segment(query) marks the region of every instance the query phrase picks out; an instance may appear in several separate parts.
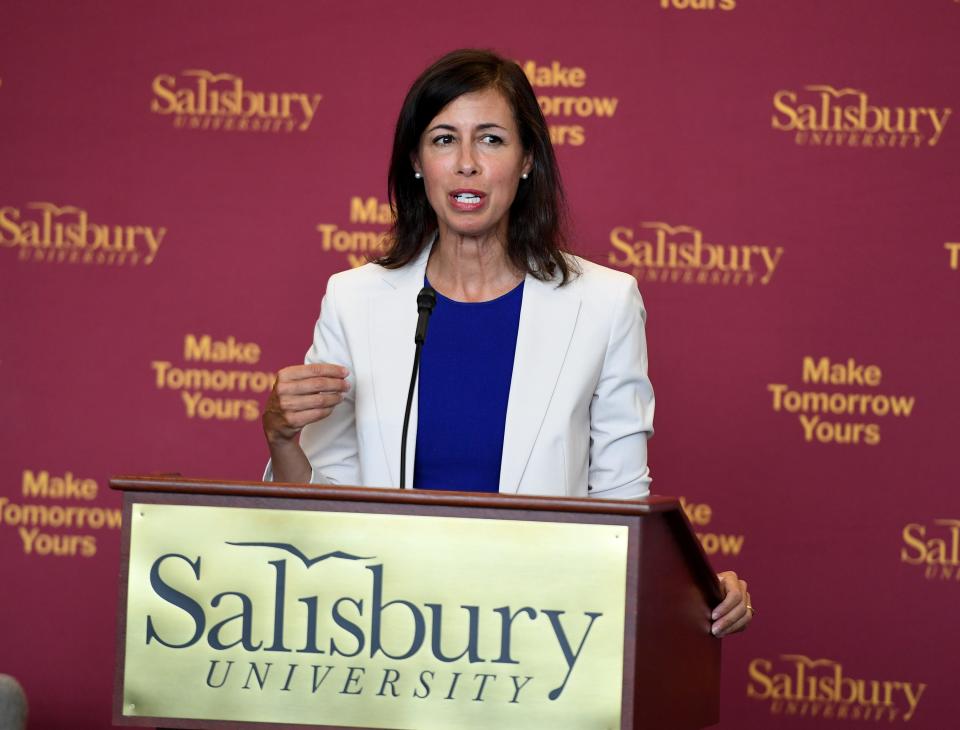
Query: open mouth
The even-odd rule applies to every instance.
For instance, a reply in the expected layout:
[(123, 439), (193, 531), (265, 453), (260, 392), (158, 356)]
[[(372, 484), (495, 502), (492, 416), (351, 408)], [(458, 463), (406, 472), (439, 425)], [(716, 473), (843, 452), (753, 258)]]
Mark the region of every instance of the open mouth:
[(480, 203), (482, 199), (482, 196), (476, 193), (470, 192), (461, 192), (452, 194), (452, 198), (458, 203), (466, 205), (476, 205)]

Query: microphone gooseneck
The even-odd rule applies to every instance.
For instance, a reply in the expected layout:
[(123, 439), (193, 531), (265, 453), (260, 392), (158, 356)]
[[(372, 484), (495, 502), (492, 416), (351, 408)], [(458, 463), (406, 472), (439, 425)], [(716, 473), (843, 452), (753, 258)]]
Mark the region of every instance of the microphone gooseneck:
[(417, 296), (418, 320), (414, 338), (415, 348), (413, 367), (407, 398), (402, 430), (400, 460), (400, 489), (405, 488), (406, 462), (406, 449), (409, 421), (419, 368), (422, 347), (425, 341), (429, 319), (436, 304), (436, 293), (430, 286), (424, 286)]

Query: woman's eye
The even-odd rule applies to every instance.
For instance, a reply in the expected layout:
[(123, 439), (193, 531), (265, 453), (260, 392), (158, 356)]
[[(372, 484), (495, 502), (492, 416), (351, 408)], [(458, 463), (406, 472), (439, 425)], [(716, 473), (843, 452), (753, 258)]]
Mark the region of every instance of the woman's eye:
[(448, 134), (443, 135), (439, 135), (433, 139), (433, 143), (437, 145), (447, 145), (453, 142), (453, 136)]
[(499, 145), (503, 143), (503, 139), (499, 136), (491, 134), (487, 134), (482, 138), (485, 143), (493, 145)]

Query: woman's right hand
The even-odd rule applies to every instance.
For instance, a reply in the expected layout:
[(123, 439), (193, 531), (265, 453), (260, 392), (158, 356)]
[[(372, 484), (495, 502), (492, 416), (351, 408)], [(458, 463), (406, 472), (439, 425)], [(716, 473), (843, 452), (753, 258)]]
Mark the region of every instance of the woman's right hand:
[(343, 399), (350, 386), (346, 380), (348, 373), (347, 369), (336, 364), (320, 363), (286, 367), (280, 370), (264, 409), (262, 421), (267, 441), (273, 446), (293, 441), (304, 425), (325, 419)]

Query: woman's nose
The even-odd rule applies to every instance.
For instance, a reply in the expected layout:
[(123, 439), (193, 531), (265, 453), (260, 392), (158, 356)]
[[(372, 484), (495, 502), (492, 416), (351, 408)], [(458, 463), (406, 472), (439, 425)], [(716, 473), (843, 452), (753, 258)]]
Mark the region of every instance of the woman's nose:
[(466, 176), (471, 176), (477, 174), (479, 170), (478, 164), (475, 156), (474, 151), (470, 145), (465, 145), (460, 148), (460, 153), (457, 161), (458, 165), (457, 172)]

